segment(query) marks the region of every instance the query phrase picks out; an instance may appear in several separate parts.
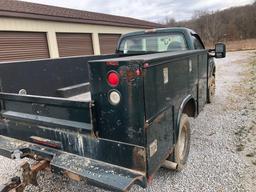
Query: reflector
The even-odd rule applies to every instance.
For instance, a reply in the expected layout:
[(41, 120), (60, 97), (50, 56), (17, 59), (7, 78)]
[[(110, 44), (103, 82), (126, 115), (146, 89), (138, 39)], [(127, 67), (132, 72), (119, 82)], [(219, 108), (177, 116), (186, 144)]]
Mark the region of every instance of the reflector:
[(119, 75), (115, 72), (110, 72), (108, 75), (107, 80), (110, 86), (114, 87), (118, 85), (119, 83)]
[(115, 91), (110, 92), (109, 96), (109, 100), (112, 105), (116, 105), (120, 102), (121, 98), (119, 92), (114, 90)]

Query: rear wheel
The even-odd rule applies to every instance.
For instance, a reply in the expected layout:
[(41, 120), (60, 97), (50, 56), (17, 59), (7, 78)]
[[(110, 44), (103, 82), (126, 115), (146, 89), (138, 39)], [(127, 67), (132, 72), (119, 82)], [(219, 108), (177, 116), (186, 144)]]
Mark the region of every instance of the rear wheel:
[(215, 81), (215, 76), (213, 75), (211, 75), (210, 79), (209, 77), (208, 86), (207, 97), (207, 101), (208, 103), (212, 103), (214, 95), (215, 95), (216, 86)]
[(190, 126), (189, 119), (187, 115), (183, 113), (181, 116), (179, 128), (179, 133), (177, 142), (175, 146), (174, 153), (174, 160), (177, 164), (177, 171), (181, 171), (184, 167), (187, 161), (189, 153), (190, 147)]

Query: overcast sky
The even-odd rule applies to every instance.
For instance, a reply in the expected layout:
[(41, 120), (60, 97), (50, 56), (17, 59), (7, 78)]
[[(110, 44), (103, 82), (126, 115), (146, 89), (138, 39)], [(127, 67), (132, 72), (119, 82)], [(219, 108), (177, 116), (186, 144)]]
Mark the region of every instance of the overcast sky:
[(159, 22), (164, 21), (166, 17), (175, 18), (177, 21), (190, 19), (193, 14), (195, 10), (204, 10), (213, 11), (220, 10), (234, 6), (238, 6), (252, 3), (255, 0), (24, 0), (26, 1), (38, 3), (58, 6), (76, 9), (98, 12), (116, 15), (132, 17), (146, 20), (155, 22)]

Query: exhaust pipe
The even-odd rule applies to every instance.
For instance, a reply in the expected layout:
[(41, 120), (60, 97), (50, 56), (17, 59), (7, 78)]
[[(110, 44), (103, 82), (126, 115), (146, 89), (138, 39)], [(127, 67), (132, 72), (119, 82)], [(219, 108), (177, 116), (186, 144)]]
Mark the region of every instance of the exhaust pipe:
[(174, 162), (166, 160), (165, 160), (163, 164), (162, 163), (162, 167), (173, 170), (177, 170), (178, 166), (178, 164)]

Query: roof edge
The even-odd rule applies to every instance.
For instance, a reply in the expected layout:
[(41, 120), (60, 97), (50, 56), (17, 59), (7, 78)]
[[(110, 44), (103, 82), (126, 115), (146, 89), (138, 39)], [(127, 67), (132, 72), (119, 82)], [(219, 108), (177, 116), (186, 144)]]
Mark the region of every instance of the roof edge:
[(25, 13), (21, 12), (5, 11), (0, 10), (0, 16), (5, 17), (13, 18), (28, 19), (40, 20), (47, 21), (68, 22), (66, 23), (80, 23), (87, 24), (100, 25), (104, 25), (120, 27), (124, 27), (139, 28), (143, 29), (144, 28), (151, 29), (149, 28), (154, 28), (163, 27), (163, 25), (159, 24), (159, 27), (157, 23), (156, 26), (146, 25), (140, 25), (132, 24), (121, 22), (114, 22), (99, 20), (81, 19), (66, 17), (52, 16), (39, 14)]
[(90, 24), (97, 25), (104, 25), (124, 27), (138, 28), (142, 28), (146, 29), (164, 27), (162, 24), (130, 17), (125, 16), (121, 16), (103, 13), (94, 12), (90, 11), (73, 9), (69, 8), (62, 7), (43, 4), (37, 3), (33, 3), (22, 0), (22, 1), (6, 0), (0, 3), (0, 16), (14, 18), (18, 18), (39, 20), (43, 20), (63, 22), (78, 23)]

